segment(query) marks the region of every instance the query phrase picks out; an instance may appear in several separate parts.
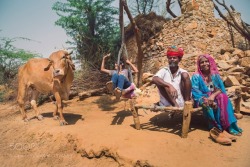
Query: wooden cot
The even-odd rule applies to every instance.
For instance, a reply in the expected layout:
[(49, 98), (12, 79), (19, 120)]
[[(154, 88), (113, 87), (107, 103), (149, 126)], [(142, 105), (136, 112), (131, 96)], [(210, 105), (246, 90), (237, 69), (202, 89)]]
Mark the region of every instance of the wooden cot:
[[(140, 122), (138, 114), (139, 109), (144, 109), (154, 111), (161, 111), (168, 112), (179, 111), (183, 113), (182, 131), (181, 136), (183, 138), (187, 138), (189, 130), (191, 119), (192, 113), (199, 111), (203, 110), (202, 109), (201, 107), (197, 108), (193, 108), (193, 103), (190, 101), (186, 101), (183, 108), (173, 107), (166, 107), (153, 105), (149, 106), (145, 105), (136, 105), (136, 99), (130, 99), (130, 104), (135, 126), (135, 129), (139, 130), (141, 129)], [(232, 97), (230, 98), (233, 102), (234, 100), (234, 109), (235, 113), (240, 113), (241, 92), (238, 88), (234, 93)]]

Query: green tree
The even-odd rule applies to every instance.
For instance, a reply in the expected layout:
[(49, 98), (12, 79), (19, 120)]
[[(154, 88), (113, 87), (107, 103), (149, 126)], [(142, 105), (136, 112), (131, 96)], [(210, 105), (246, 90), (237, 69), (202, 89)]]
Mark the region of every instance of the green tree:
[(117, 53), (120, 41), (119, 37), (120, 35), (119, 30), (118, 19), (118, 9), (111, 6), (111, 3), (115, 0), (67, 0), (67, 3), (57, 2), (53, 5), (52, 9), (55, 10), (60, 17), (56, 22), (56, 25), (60, 26), (65, 29), (66, 33), (74, 40), (70, 43), (76, 46), (77, 52), (77, 58), (81, 61), (86, 61), (94, 63), (100, 63), (101, 55), (106, 52), (113, 52)]
[(18, 71), (19, 66), (21, 65), (29, 59), (37, 56), (36, 54), (20, 49), (17, 48), (12, 45), (16, 40), (30, 40), (26, 38), (17, 37), (19, 38), (11, 38), (13, 39), (7, 38), (0, 38), (0, 85), (3, 84), (7, 83), (15, 77)]

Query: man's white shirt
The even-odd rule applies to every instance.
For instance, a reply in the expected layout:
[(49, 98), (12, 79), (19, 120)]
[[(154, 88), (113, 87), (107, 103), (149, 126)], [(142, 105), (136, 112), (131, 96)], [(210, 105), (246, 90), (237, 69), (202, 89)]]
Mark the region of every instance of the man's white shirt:
[[(181, 73), (186, 72), (188, 72), (187, 71), (181, 68), (179, 68), (174, 78), (173, 76), (169, 68), (170, 67), (165, 67), (161, 69), (153, 76), (156, 76), (164, 80), (164, 82), (166, 82), (172, 85), (177, 91), (178, 96), (176, 100), (176, 101), (180, 108), (184, 106), (184, 100), (180, 89), (181, 77)], [(171, 105), (163, 96), (159, 91), (160, 97), (160, 104), (164, 106), (171, 106)]]

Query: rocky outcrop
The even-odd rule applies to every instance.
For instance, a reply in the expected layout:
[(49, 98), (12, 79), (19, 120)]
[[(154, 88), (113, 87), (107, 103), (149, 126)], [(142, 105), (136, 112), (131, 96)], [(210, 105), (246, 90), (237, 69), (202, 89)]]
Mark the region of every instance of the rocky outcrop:
[[(184, 48), (185, 53), (185, 57), (192, 55), (197, 55), (201, 53), (208, 53), (216, 57), (220, 56), (223, 60), (232, 50), (239, 56), (237, 57), (242, 58), (244, 55), (238, 50), (234, 48), (239, 46), (243, 43), (245, 43), (245, 39), (235, 30), (233, 29), (222, 19), (215, 18), (214, 11), (213, 2), (210, 0), (182, 0), (182, 9), (183, 14), (178, 17), (168, 21), (165, 23), (161, 21), (164, 26), (158, 28), (154, 35), (149, 38), (147, 38), (146, 42), (144, 37), (142, 47), (144, 56), (143, 63), (144, 61), (143, 71), (155, 73), (158, 69), (166, 63), (165, 57), (165, 53), (168, 46), (175, 45)], [(143, 27), (151, 27), (155, 27), (155, 21), (157, 17), (150, 13), (150, 19), (153, 21), (148, 20), (140, 21), (143, 17), (141, 15), (136, 21), (142, 32), (142, 34), (146, 34)], [(128, 37), (126, 41), (128, 52), (133, 58), (134, 62), (136, 62), (135, 58), (137, 54), (136, 42), (133, 36), (126, 34)], [(139, 25), (143, 22), (143, 26)], [(146, 25), (147, 22), (150, 26)], [(145, 16), (146, 19), (149, 16)], [(221, 56), (222, 52), (224, 56)], [(161, 28), (161, 31), (158, 29)]]
[[(250, 79), (248, 79), (250, 75), (250, 50), (243, 51), (237, 47), (246, 42), (245, 39), (235, 30), (231, 27), (222, 19), (215, 18), (213, 2), (210, 0), (181, 0), (182, 4), (183, 4), (181, 10), (183, 14), (178, 17), (168, 21), (163, 25), (161, 31), (158, 31), (147, 40), (143, 42), (142, 47), (144, 56), (143, 61), (143, 69), (144, 74), (143, 78), (144, 84), (151, 80), (146, 76), (153, 77), (149, 74), (154, 74), (161, 68), (167, 65), (167, 59), (165, 54), (168, 46), (175, 45), (183, 48), (185, 53), (180, 65), (182, 68), (187, 69), (190, 73), (191, 76), (196, 69), (196, 60), (198, 55), (206, 53), (212, 55), (215, 59), (221, 75), (226, 86), (229, 92), (233, 91), (237, 88), (241, 88), (244, 102), (250, 101)], [(135, 40), (133, 36), (130, 36), (126, 41), (128, 52), (132, 58), (134, 63), (136, 63), (137, 49)], [(236, 13), (234, 14), (239, 17), (241, 15)], [(137, 24), (142, 23), (137, 20)], [(145, 23), (141, 28), (145, 27)]]

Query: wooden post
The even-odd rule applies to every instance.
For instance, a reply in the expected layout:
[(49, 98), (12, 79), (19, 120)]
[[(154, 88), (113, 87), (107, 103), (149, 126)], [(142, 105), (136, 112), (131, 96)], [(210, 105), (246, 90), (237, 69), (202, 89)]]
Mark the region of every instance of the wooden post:
[(134, 98), (130, 99), (130, 101), (131, 111), (133, 116), (135, 127), (135, 129), (140, 130), (141, 129), (140, 126), (140, 122), (138, 114), (138, 108), (135, 107), (135, 98)]
[(121, 42), (122, 44), (118, 54), (118, 58), (117, 62), (118, 66), (118, 73), (121, 69), (120, 68), (120, 62), (121, 54), (123, 54), (123, 49), (125, 44), (124, 41), (124, 22), (123, 17), (124, 19), (123, 14), (124, 8), (122, 2), (122, 0), (120, 0), (119, 9), (120, 13), (119, 14), (119, 19), (120, 29), (122, 42)]
[(236, 98), (234, 100), (234, 115), (236, 118), (237, 119), (242, 119), (243, 117), (244, 116), (240, 113), (241, 101), (242, 98), (241, 93), (241, 89), (236, 89), (235, 92)]
[(137, 61), (137, 67), (139, 71), (137, 75), (137, 83), (138, 81), (137, 85), (139, 88), (142, 84), (142, 63), (144, 55), (143, 54), (141, 37), (141, 33), (138, 27), (137, 26), (135, 21), (131, 14), (127, 4), (127, 1), (125, 0), (120, 0), (120, 4), (121, 3), (123, 4), (123, 8), (126, 12), (132, 26), (134, 30), (134, 32), (136, 39), (138, 52)]
[(241, 98), (242, 100), (241, 94), (241, 90), (240, 89), (236, 89), (235, 92), (235, 93), (237, 96), (238, 97), (234, 100), (235, 106), (235, 113), (240, 114)]
[(186, 101), (184, 105), (183, 116), (182, 132), (182, 133), (181, 137), (183, 138), (187, 138), (190, 125), (191, 118), (192, 102), (190, 101)]

